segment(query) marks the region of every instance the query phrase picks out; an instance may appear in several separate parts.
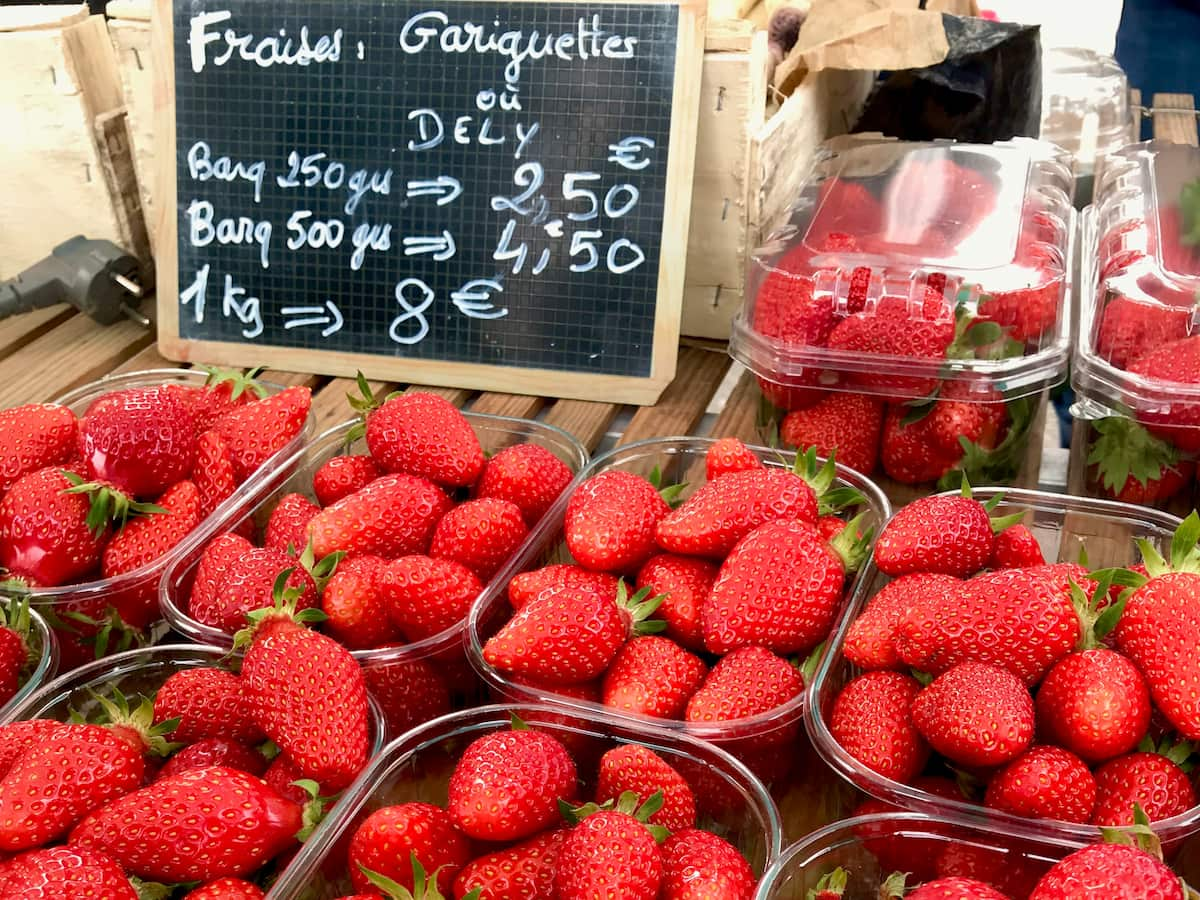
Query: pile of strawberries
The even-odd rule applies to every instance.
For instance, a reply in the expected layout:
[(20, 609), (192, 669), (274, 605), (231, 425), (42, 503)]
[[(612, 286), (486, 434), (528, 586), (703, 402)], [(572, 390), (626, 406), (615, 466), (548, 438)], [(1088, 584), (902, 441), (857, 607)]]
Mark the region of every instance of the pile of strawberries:
[[(1185, 185), (1175, 202), (1161, 205), (1157, 211), (1157, 233), (1145, 219), (1126, 220), (1101, 237), (1098, 251), (1100, 284), (1094, 338), (1096, 353), (1109, 364), (1169, 391), (1171, 384), (1188, 386), (1182, 390), (1194, 392), (1200, 384), (1200, 334), (1193, 330), (1194, 289), (1185, 282), (1200, 279), (1200, 238), (1195, 223), (1200, 220), (1200, 182), (1200, 178)], [(1200, 450), (1200, 403), (1176, 401), (1165, 411), (1136, 403), (1131, 415), (1118, 415), (1092, 422), (1087, 462), (1094, 485), (1106, 495), (1128, 502), (1151, 505), (1164, 502), (1192, 486), (1196, 460)], [(1157, 252), (1161, 266), (1152, 259)]]
[[(813, 447), (868, 475), (879, 467), (895, 481), (912, 484), (941, 481), (959, 485), (962, 471), (974, 483), (1011, 482), (1021, 462), (1034, 409), (1030, 398), (1005, 398), (985, 380), (941, 379), (940, 369), (947, 360), (988, 360), (1022, 356), (1056, 328), (1065, 278), (1058, 245), (1065, 227), (1057, 215), (1029, 204), (1023, 211), (1015, 259), (1002, 276), (1004, 284), (960, 285), (956, 278), (934, 271), (916, 288), (908, 285), (912, 263), (890, 270), (871, 259), (911, 259), (916, 246), (926, 259), (954, 261), (957, 244), (993, 225), (997, 188), (992, 177), (951, 159), (923, 160), (914, 156), (885, 178), (830, 178), (822, 182), (806, 238), (771, 263), (753, 299), (751, 327), (786, 359), (789, 353), (805, 353), (803, 365), (769, 374), (756, 367), (764, 397), (781, 411), (780, 437), (790, 446)], [(910, 232), (923, 225), (921, 233), (905, 233), (895, 219), (902, 210)], [(945, 188), (931, 193), (930, 181)]]
[(88, 898), (131, 900), (139, 896), (129, 878), (166, 885), (152, 896), (164, 897), (177, 885), (192, 900), (233, 900), (263, 897), (261, 889), (242, 880), (275, 859), (285, 861), (316, 823), (327, 799), (348, 786), (367, 764), (373, 737), (365, 682), (361, 669), (343, 646), (301, 624), (293, 593), (284, 591), (272, 608), (259, 611), (240, 643), (246, 648), (239, 675), (219, 666), (177, 668), (151, 696), (132, 706), (120, 693), (107, 698), (89, 690), (90, 699), (67, 724), (48, 717), (0, 725), (0, 898)]
[(0, 589), (15, 594), (107, 579), (115, 581), (110, 590), (74, 603), (68, 594), (55, 610), (65, 665), (75, 665), (105, 649), (104, 642), (89, 639), (123, 625), (139, 631), (158, 618), (157, 577), (143, 577), (135, 584), (121, 581), (160, 560), (274, 454), (301, 433), (312, 403), (309, 388), (293, 387), (271, 396), (248, 375), (214, 371), (205, 384), (174, 383), (117, 390), (100, 396), (79, 418), (66, 406), (33, 404), (0, 411), (0, 564), (5, 580)]
[[(751, 900), (757, 881), (749, 864), (734, 845), (697, 825), (697, 798), (687, 778), (658, 753), (637, 743), (620, 744), (601, 755), (594, 777), (579, 768), (569, 748), (551, 732), (530, 728), (514, 715), (512, 728), (489, 733), (470, 742), (455, 763), (444, 807), (422, 801), (379, 807), (358, 822), (345, 848), (348, 879), (358, 893), (343, 900), (410, 896), (400, 889), (415, 885), (412, 896), (475, 900), (531, 898), (558, 900), (605, 897), (639, 900)], [(595, 787), (582, 794), (581, 780)]]
[[(833, 739), (868, 772), (861, 780), (881, 786), (880, 778), (913, 786), (935, 807), (946, 799), (977, 802), (1016, 817), (1111, 826), (1132, 824), (1139, 803), (1152, 822), (1179, 816), (1198, 804), (1187, 766), (1194, 740), (1200, 737), (1200, 659), (1194, 651), (1200, 636), (1200, 518), (1193, 514), (1179, 527), (1168, 562), (1148, 542), (1139, 542), (1144, 562), (1131, 568), (1089, 572), (1081, 563), (1046, 564), (1034, 535), (1014, 517), (989, 519), (990, 508), (969, 496), (942, 495), (915, 501), (895, 515), (877, 540), (874, 563), (890, 579), (851, 624), (838, 651), (855, 669), (830, 706), (821, 710)], [(887, 808), (872, 800), (863, 812)]]
[[(347, 432), (347, 447), (362, 435), (368, 453), (335, 455), (322, 463), (300, 489), (277, 497), (260, 535), (254, 534), (253, 520), (208, 542), (195, 568), (189, 591), (173, 600), (191, 621), (231, 636), (246, 623), (247, 613), (270, 604), (277, 579), (287, 572), (286, 587), (297, 592), (297, 608), (317, 612), (318, 628), (352, 650), (368, 651), (429, 641), (462, 623), (473, 600), (515, 551), (573, 478), (571, 467), (537, 444), (510, 445), (487, 459), (469, 420), (447, 400), (428, 393), (407, 393), (376, 399), (361, 378), (362, 397), (354, 401), (364, 421)], [(394, 735), (451, 710), (453, 695), (475, 684), (457, 636), (444, 653), (390, 663), (363, 654), (368, 680)]]
[[(595, 475), (573, 490), (560, 533), (573, 562), (553, 564), (515, 576), (506, 588), (511, 615), (482, 646), (482, 663), (527, 690), (596, 703), (621, 713), (714, 724), (755, 717), (787, 704), (797, 705), (805, 684), (797, 660), (824, 642), (841, 607), (847, 585), (869, 551), (870, 529), (860, 535), (858, 518), (848, 523), (834, 513), (864, 502), (857, 490), (835, 486), (832, 460), (818, 469), (815, 454), (799, 454), (793, 467), (767, 466), (737, 438), (713, 442), (706, 458), (706, 479), (680, 504), (681, 485), (660, 489), (652, 479), (615, 468)], [(737, 754), (768, 778), (790, 765), (793, 754), (779, 747), (798, 732), (799, 708), (777, 731), (738, 744)]]
[(20, 688), (26, 683), (47, 650), (42, 644), (42, 639), (33, 622), (32, 615), (27, 597), (0, 602), (0, 711), (15, 696)]

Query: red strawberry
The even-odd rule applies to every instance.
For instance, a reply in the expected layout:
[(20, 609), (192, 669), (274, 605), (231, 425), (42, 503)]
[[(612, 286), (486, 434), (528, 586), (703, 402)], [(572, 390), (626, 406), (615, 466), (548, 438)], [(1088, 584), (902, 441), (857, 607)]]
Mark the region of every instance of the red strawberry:
[(71, 831), (70, 844), (109, 853), (129, 873), (144, 879), (165, 882), (197, 881), (247, 874), (294, 843), (302, 823), (302, 808), (279, 794), (255, 777), (234, 769), (212, 767), (189, 770), (128, 793), (93, 813)]
[(1151, 822), (1181, 815), (1197, 805), (1197, 798), (1190, 779), (1179, 763), (1190, 755), (1190, 745), (1184, 744), (1177, 748), (1172, 748), (1164, 755), (1153, 752), (1136, 752), (1110, 760), (1095, 772), (1097, 789), (1096, 800), (1090, 822), (1102, 826), (1121, 826), (1135, 824), (1134, 805), (1140, 805)]
[(762, 463), (756, 454), (739, 439), (735, 437), (726, 437), (717, 440), (711, 444), (706, 452), (706, 480), (711, 481), (724, 474), (736, 471), (743, 471), (762, 467)]
[(607, 898), (611, 900), (657, 900), (662, 877), (662, 858), (655, 838), (645, 824), (646, 810), (633, 814), (633, 798), (629, 796), (630, 804), (619, 803), (617, 809), (599, 811), (587, 816), (570, 831), (560, 850), (554, 883), (556, 898)]
[(446, 486), (459, 487), (474, 484), (484, 466), (485, 459), (478, 439), (468, 420), (455, 406), (437, 395), (418, 392), (392, 394), (380, 401), (374, 397), (365, 380), (359, 376), (360, 398), (351, 398), (351, 404), (364, 418), (366, 443), (373, 459), (384, 471), (409, 474)]
[(576, 768), (566, 748), (555, 737), (543, 732), (531, 730), (515, 719), (513, 729), (490, 733), (473, 741), (463, 752), (450, 779), (447, 808), (456, 827), (471, 838), (488, 841), (514, 841), (529, 837), (559, 821), (558, 800), (570, 800), (575, 794)]
[(646, 820), (651, 824), (660, 825), (673, 832), (693, 827), (696, 816), (696, 802), (691, 788), (685, 779), (663, 759), (648, 748), (635, 744), (626, 744), (608, 751), (601, 757), (595, 802), (602, 804), (610, 800), (616, 802), (627, 790), (635, 794), (639, 805), (645, 803), (656, 793), (662, 793), (663, 806)]
[(583, 566), (593, 570), (617, 573), (634, 572), (656, 551), (655, 530), (658, 524), (670, 511), (668, 504), (649, 481), (627, 472), (612, 469), (590, 478), (575, 489), (567, 505), (564, 522), (565, 539), (572, 556)]
[(1178, 877), (1155, 856), (1137, 847), (1112, 843), (1090, 845), (1069, 855), (1054, 865), (1036, 886), (1028, 900), (1070, 900), (1093, 897), (1118, 898), (1160, 898), (1164, 900), (1184, 900), (1185, 894)]
[(272, 511), (266, 527), (263, 543), (264, 548), (295, 556), (303, 552), (308, 542), (308, 523), (322, 510), (305, 496), (297, 493), (288, 493), (283, 496)]
[(309, 795), (301, 783), (304, 779), (303, 774), (288, 757), (286, 753), (281, 752), (269, 765), (261, 777), (265, 782), (282, 796), (298, 804), (302, 805), (308, 801)]
[(138, 895), (118, 863), (105, 854), (83, 848), (62, 846), (27, 852), (0, 866), (0, 896), (14, 900), (79, 900), (92, 897), (107, 900), (137, 900)]
[(239, 481), (244, 481), (273, 455), (283, 449), (303, 431), (311, 406), (311, 389), (301, 386), (292, 386), (278, 393), (229, 411), (215, 421), (212, 427), (224, 440), (232, 455)]
[(489, 900), (525, 900), (532, 897), (552, 897), (554, 874), (560, 848), (569, 831), (561, 828), (544, 832), (519, 844), (474, 859), (460, 870), (453, 886), (455, 900), (463, 900), (474, 890), (480, 891), (479, 897)]
[(842, 601), (846, 572), (856, 570), (865, 552), (862, 544), (854, 540), (851, 528), (828, 544), (810, 524), (797, 520), (767, 522), (745, 537), (727, 556), (702, 610), (705, 644), (710, 652), (721, 654), (741, 646), (760, 645), (783, 654), (809, 651), (827, 637)]
[(21, 682), (21, 673), (30, 662), (38, 659), (42, 650), (31, 621), (28, 598), (8, 600), (6, 604), (0, 603), (0, 709), (16, 694)]
[(317, 559), (339, 550), (352, 553), (369, 553), (389, 559), (427, 552), (437, 522), (454, 506), (449, 497), (432, 482), (406, 474), (393, 474), (380, 477), (359, 491), (347, 496), (323, 510), (308, 523), (308, 531)]
[(355, 889), (370, 896), (376, 896), (369, 879), (363, 872), (363, 868), (380, 874), (411, 890), (414, 885), (414, 860), (432, 876), (435, 872), (438, 890), (444, 895), (448, 892), (458, 871), (471, 860), (470, 840), (457, 829), (446, 811), (425, 802), (411, 802), (377, 809), (358, 826), (351, 840), (348, 853), (350, 877)]
[(929, 411), (925, 421), (928, 436), (940, 455), (945, 454), (959, 460), (965, 455), (962, 439), (987, 451), (994, 450), (1004, 436), (1008, 423), (1007, 408), (997, 391), (984, 392), (982, 397), (972, 392), (969, 384), (947, 382), (943, 386), (938, 399)]
[(51, 404), (31, 404), (0, 411), (0, 498), (19, 478), (45, 467), (66, 464), (75, 459), (78, 452), (77, 442), (78, 424), (74, 413), (68, 408)]
[(906, 900), (1010, 900), (1009, 896), (1001, 893), (986, 883), (969, 878), (950, 877), (925, 883), (906, 895)]
[(874, 471), (877, 462), (885, 405), (879, 400), (867, 395), (836, 391), (810, 408), (788, 413), (780, 427), (780, 436), (785, 445), (801, 448), (815, 448), (818, 455), (825, 457), (835, 457), (838, 462), (860, 472), (869, 474)]
[(1007, 896), (1024, 898), (1028, 896), (1039, 879), (1049, 868), (1048, 864), (1012, 850), (993, 849), (972, 843), (954, 841), (946, 845), (936, 859), (936, 870), (938, 878), (964, 877), (985, 883)]
[(199, 605), (196, 593), (192, 595), (189, 614), (198, 621), (231, 635), (245, 625), (247, 613), (270, 606), (272, 602), (274, 585), (281, 573), (290, 570), (286, 586), (300, 590), (298, 604), (301, 609), (314, 608), (319, 602), (315, 582), (307, 571), (296, 565), (296, 561), (280, 551), (253, 547), (228, 565), (215, 592), (215, 604), (211, 607)]
[(649, 588), (651, 595), (663, 597), (662, 602), (658, 609), (658, 616), (667, 622), (666, 634), (688, 649), (704, 650), (702, 608), (718, 572), (717, 565), (706, 560), (668, 554), (662, 554), (651, 558), (639, 571), (636, 584), (638, 589)]
[[(1200, 334), (1146, 349), (1149, 351), (1134, 359), (1129, 366), (1129, 371), (1165, 385), (1200, 385)], [(1200, 451), (1200, 404), (1181, 402), (1170, 404), (1167, 411), (1138, 410), (1137, 418), (1155, 435), (1172, 443), (1183, 452), (1193, 454)]]
[(236, 878), (227, 877), (211, 881), (191, 891), (184, 896), (183, 900), (262, 900), (265, 896), (262, 890), (252, 883)]
[(994, 546), (993, 524), (984, 505), (968, 496), (938, 495), (918, 499), (896, 513), (881, 533), (875, 547), (875, 562), (880, 571), (892, 576), (916, 572), (937, 572), (965, 578), (984, 568), (990, 560)]
[(522, 544), (529, 533), (519, 507), (505, 500), (487, 498), (467, 501), (448, 511), (441, 519), (435, 528), (429, 552), (431, 557), (452, 560), (470, 569), (483, 582), (488, 581), (509, 559)]
[(339, 564), (327, 582), (321, 598), (322, 609), (327, 617), (323, 625), (326, 632), (350, 649), (372, 648), (397, 641), (400, 636), (399, 630), (388, 617), (388, 604), (385, 598), (385, 585), (389, 563), (379, 557), (363, 554), (350, 557)]
[(1003, 291), (995, 291), (982, 297), (978, 309), (979, 315), (1006, 328), (1010, 337), (1020, 343), (1037, 342), (1042, 335), (1055, 327), (1064, 291), (1064, 278), (1055, 274), (1055, 268), (1061, 266), (1061, 261), (1046, 259), (1051, 265), (1041, 268), (1014, 269), (1012, 274), (1024, 273), (1030, 282), (1029, 286)]
[(751, 868), (739, 851), (725, 840), (707, 831), (689, 828), (675, 833), (665, 841), (661, 848), (663, 871), (660, 899), (666, 900), (752, 900), (757, 883)]
[(328, 460), (313, 474), (312, 489), (321, 507), (328, 506), (361, 489), (383, 473), (372, 457), (364, 455), (337, 455)]
[(933, 426), (937, 423), (930, 415), (910, 424), (904, 424), (911, 411), (908, 406), (890, 405), (887, 411), (883, 427), (881, 461), (884, 472), (892, 479), (905, 484), (917, 484), (936, 481), (945, 475), (958, 464), (962, 457), (961, 446), (949, 452), (940, 446)]
[[(571, 564), (552, 564), (530, 571), (517, 574), (510, 580), (507, 591), (510, 606), (516, 611), (546, 591), (556, 590), (561, 587), (578, 586), (596, 589), (616, 596), (618, 578), (608, 573), (593, 572)], [(645, 585), (638, 583), (639, 589)]]
[(368, 699), (362, 671), (350, 652), (328, 636), (309, 630), (297, 621), (294, 600), (288, 597), (289, 590), (273, 609), (257, 611), (250, 616), (253, 630), (241, 639), (250, 643), (244, 657), (241, 679), (251, 712), (262, 730), (287, 754), (305, 776), (316, 781), (326, 793), (344, 789), (366, 765), (368, 752)]
[(1144, 426), (1127, 417), (1113, 416), (1090, 421), (1088, 425), (1092, 433), (1087, 462), (1091, 479), (1096, 480), (1105, 495), (1124, 502), (1139, 504), (1157, 504), (1170, 499), (1190, 483), (1195, 464), (1182, 458), (1174, 445), (1154, 435)]
[(841, 233), (852, 236), (867, 236), (876, 234), (884, 227), (883, 211), (878, 200), (863, 183), (836, 177), (825, 179), (821, 184), (817, 211), (810, 226), (809, 240), (815, 243), (821, 243), (829, 233)]
[(441, 671), (432, 663), (424, 659), (410, 659), (390, 662), (371, 662), (364, 667), (364, 676), (370, 693), (381, 709), (390, 733), (402, 734), (416, 726), (450, 712), (452, 707), (449, 689)]
[(896, 647), (901, 659), (920, 670), (938, 674), (958, 663), (970, 660), (1006, 667), (1030, 686), (1037, 683), (1054, 663), (1071, 652), (1080, 637), (1081, 623), (1069, 597), (1037, 569), (1009, 569), (981, 575), (963, 583), (958, 590), (913, 607), (906, 613), (897, 634)]
[(484, 646), (483, 655), (486, 662), (505, 674), (554, 683), (576, 683), (595, 679), (605, 672), (624, 643), (634, 634), (660, 630), (666, 624), (659, 620), (644, 621), (657, 607), (657, 598), (648, 599), (643, 591), (628, 597), (622, 583), (615, 598), (601, 591), (579, 587), (564, 587), (554, 591), (545, 591), (535, 600), (522, 607)]
[(1058, 744), (1090, 762), (1102, 761), (1132, 750), (1146, 734), (1150, 722), (1151, 708), (1149, 688), (1135, 665), (1119, 653), (1103, 648), (1094, 648), (1070, 654), (1061, 660), (1048, 672), (1038, 692), (1036, 703), (1039, 732), (1044, 740)]
[(245, 744), (256, 744), (264, 739), (262, 729), (254, 722), (241, 679), (231, 672), (213, 667), (196, 667), (177, 671), (167, 678), (154, 696), (154, 722), (159, 723), (178, 718), (179, 723), (171, 734), (173, 740), (190, 743), (209, 738), (221, 738)]
[[(773, 263), (754, 294), (753, 323), (755, 331), (766, 337), (775, 339), (782, 343), (799, 346), (821, 346), (826, 344), (836, 321), (834, 304), (828, 296), (814, 297), (811, 265), (807, 264), (812, 253), (808, 248), (796, 248)], [(806, 373), (795, 380), (815, 384), (818, 373), (813, 371), (811, 380)]]
[(201, 518), (205, 518), (215, 510), (218, 505), (234, 493), (238, 484), (232, 454), (221, 436), (215, 432), (209, 431), (201, 434), (197, 442), (197, 455), (192, 477), (201, 498), (200, 507)]
[(5, 725), (0, 725), (0, 780), (4, 777), (15, 761), (29, 748), (45, 741), (62, 727), (63, 723), (48, 719), (34, 719), (11, 722)]
[(871, 600), (865, 611), (852, 622), (843, 643), (842, 652), (849, 661), (865, 670), (904, 668), (896, 650), (895, 641), (901, 625), (909, 608), (925, 602), (931, 597), (941, 598), (940, 602), (946, 602), (946, 593), (956, 591), (961, 583), (957, 578), (942, 574), (913, 573), (901, 576), (885, 585)]
[(38, 847), (62, 836), (84, 816), (135, 789), (143, 782), (144, 766), (141, 743), (111, 729), (93, 725), (67, 725), (52, 733), (53, 740), (32, 745), (14, 761), (0, 782), (0, 851), (11, 852)]
[(818, 519), (817, 530), (826, 541), (831, 541), (845, 530), (848, 522), (834, 515), (823, 515)]
[(986, 767), (1001, 765), (1014, 759), (1026, 750), (1032, 741), (1035, 723), (1033, 701), (1024, 685), (1005, 669), (974, 662), (965, 662), (950, 669), (938, 677), (918, 695), (912, 704), (912, 722), (933, 748), (960, 765)]
[(209, 429), (216, 420), (232, 409), (252, 403), (266, 396), (267, 390), (256, 378), (262, 371), (261, 367), (244, 371), (203, 367), (208, 376), (203, 386), (174, 382), (166, 383), (164, 389), (175, 394), (188, 408), (196, 424), (198, 434)]
[(1119, 368), (1125, 369), (1132, 360), (1139, 358), (1148, 350), (1166, 345), (1187, 337), (1190, 311), (1186, 306), (1169, 306), (1158, 302), (1133, 298), (1112, 293), (1101, 315), (1096, 340), (1096, 353)]
[(994, 777), (988, 786), (985, 803), (988, 807), (1008, 812), (1026, 819), (1044, 818), (1084, 824), (1090, 820), (1096, 797), (1096, 783), (1085, 763), (1073, 754), (1059, 747), (1035, 746), (1011, 762)]
[(527, 526), (531, 528), (537, 524), (570, 483), (574, 476), (569, 466), (544, 447), (532, 444), (520, 444), (503, 449), (486, 462), (475, 491), (477, 498), (491, 498), (508, 501), (518, 506)]
[(657, 543), (668, 552), (722, 559), (746, 536), (765, 523), (781, 520), (794, 520), (814, 525), (818, 518), (816, 494), (811, 486), (795, 472), (779, 468), (763, 468), (734, 473), (704, 484), (677, 509), (671, 512), (657, 524)]
[[(859, 824), (853, 826), (852, 833), (877, 860), (880, 871), (906, 871), (915, 881), (931, 880), (939, 876), (935, 859), (946, 842), (936, 837), (917, 837), (898, 831), (888, 820), (879, 818), (880, 814), (903, 812), (902, 808), (870, 797), (853, 808), (851, 817), (859, 820)], [(956, 782), (944, 777), (919, 775), (910, 782), (913, 788), (934, 796), (959, 802), (964, 801), (964, 792)], [(953, 836), (953, 826), (928, 823), (921, 830), (929, 835)]]
[(168, 489), (156, 502), (163, 512), (151, 512), (128, 521), (113, 537), (104, 550), (102, 561), (102, 573), (105, 578), (111, 578), (140, 568), (162, 558), (185, 538), (202, 520), (202, 498), (196, 485), (190, 481), (180, 481)]
[(381, 594), (386, 614), (408, 641), (419, 641), (437, 634), (463, 620), (472, 602), (483, 590), (483, 585), (471, 570), (455, 561), (416, 555), (404, 557), (386, 564), (381, 585)]
[(803, 679), (797, 667), (762, 647), (744, 647), (728, 653), (713, 667), (704, 683), (688, 703), (685, 720), (692, 722), (724, 722), (752, 716), (775, 709), (800, 695), (804, 687)]
[(260, 752), (243, 744), (223, 738), (205, 738), (189, 745), (172, 755), (158, 773), (156, 780), (166, 778), (191, 769), (219, 766), (236, 769), (261, 778), (267, 767), (267, 761)]
[(929, 747), (914, 726), (912, 712), (913, 703), (922, 687), (913, 677), (897, 672), (879, 671), (867, 673), (856, 678), (844, 687), (835, 699), (830, 718), (830, 732), (846, 752), (872, 770), (892, 780), (907, 783), (923, 769), (929, 755)]
[(173, 393), (161, 386), (131, 388), (106, 394), (93, 403), (79, 423), (80, 450), (92, 478), (111, 484), (135, 497), (156, 497), (176, 482), (188, 477), (195, 463), (197, 447), (195, 422), (188, 407)]
[(602, 691), (603, 704), (622, 711), (663, 718), (681, 718), (689, 700), (702, 684), (708, 671), (704, 662), (668, 638), (650, 635), (632, 639), (620, 649), (604, 676)]
[(991, 560), (988, 565), (993, 569), (1020, 568), (1045, 564), (1045, 559), (1037, 539), (1025, 525), (1017, 524), (1005, 529), (996, 536)]
[(189, 614), (198, 619), (197, 611), (203, 611), (206, 616), (213, 619), (220, 600), (219, 592), (228, 569), (255, 547), (245, 538), (234, 533), (224, 533), (215, 538), (206, 545), (197, 565), (187, 607)]

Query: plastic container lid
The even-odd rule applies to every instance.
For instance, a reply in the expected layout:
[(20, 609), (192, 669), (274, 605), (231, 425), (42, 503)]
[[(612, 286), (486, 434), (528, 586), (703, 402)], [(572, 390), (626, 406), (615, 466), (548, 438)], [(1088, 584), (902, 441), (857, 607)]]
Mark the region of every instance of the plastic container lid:
[(818, 154), (785, 226), (774, 233), (751, 260), (745, 303), (733, 326), (729, 352), (762, 379), (791, 388), (840, 389), (898, 399), (927, 397), (949, 381), (965, 386), (962, 399), (995, 400), (995, 390), (1012, 400), (1057, 384), (1065, 376), (1070, 344), (1070, 263), (1073, 237), (1072, 180), (1067, 154), (1052, 145), (1023, 138), (991, 145), (903, 142), (866, 134), (827, 141)]
[(1057, 48), (1047, 50), (1043, 56), (1043, 65), (1041, 138), (1056, 144), (1074, 155), (1077, 174), (1086, 175), (1096, 171), (1099, 158), (1135, 140), (1129, 102), (1128, 77), (1115, 59), (1084, 48)]

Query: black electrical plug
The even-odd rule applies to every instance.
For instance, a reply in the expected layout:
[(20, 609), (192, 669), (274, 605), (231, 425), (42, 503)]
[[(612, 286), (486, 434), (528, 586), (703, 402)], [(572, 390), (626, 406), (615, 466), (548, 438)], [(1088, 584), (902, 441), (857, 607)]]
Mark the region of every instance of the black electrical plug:
[(50, 255), (13, 278), (0, 284), (0, 319), (61, 303), (69, 303), (101, 324), (110, 325), (125, 316), (147, 328), (151, 321), (135, 308), (144, 293), (140, 282), (141, 266), (138, 260), (109, 241), (86, 238), (79, 234), (56, 247)]

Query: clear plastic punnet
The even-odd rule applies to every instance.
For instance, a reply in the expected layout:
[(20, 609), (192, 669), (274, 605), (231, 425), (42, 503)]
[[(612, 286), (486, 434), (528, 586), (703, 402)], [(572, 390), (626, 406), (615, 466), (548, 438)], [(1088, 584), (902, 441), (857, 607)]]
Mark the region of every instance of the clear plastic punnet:
[(1087, 464), (1087, 478), (1101, 494), (1158, 506), (1179, 497), (1186, 507), (1193, 491), (1193, 462), (1200, 449), (1200, 149), (1153, 140), (1126, 147), (1111, 156), (1097, 186), (1095, 205), (1083, 213), (1080, 333), (1071, 380), (1078, 396), (1076, 414), (1086, 423), (1085, 448), (1078, 456)]
[[(57, 641), (45, 620), (35, 609), (29, 609), (29, 635), (27, 639), (29, 646), (31, 658), (28, 664), (18, 676), (16, 691), (5, 700), (0, 696), (0, 722), (4, 722), (8, 715), (56, 674), (58, 663)], [(0, 613), (10, 613), (14, 608), (13, 601), (0, 598)]]
[[(865, 134), (829, 140), (818, 154), (786, 222), (751, 258), (745, 304), (733, 326), (729, 352), (757, 376), (765, 397), (783, 412), (807, 411), (837, 395), (859, 394), (884, 426), (874, 430), (885, 471), (898, 482), (935, 481), (950, 469), (961, 468), (976, 482), (1006, 482), (998, 455), (1015, 464), (1045, 391), (1065, 378), (1071, 342), (1071, 263), (1074, 235), (1073, 184), (1068, 154), (1053, 145), (1023, 138), (991, 145), (904, 142)], [(921, 472), (895, 459), (902, 451), (888, 449), (890, 438), (924, 441), (932, 413), (949, 413), (965, 404), (974, 405), (978, 428), (962, 432), (972, 446), (964, 447), (952, 436), (941, 446), (931, 437)]]

